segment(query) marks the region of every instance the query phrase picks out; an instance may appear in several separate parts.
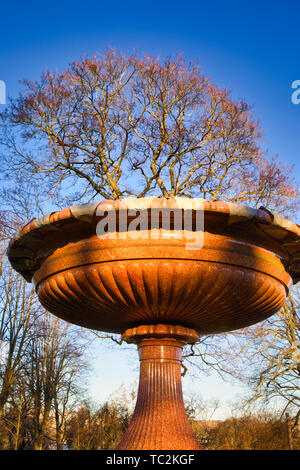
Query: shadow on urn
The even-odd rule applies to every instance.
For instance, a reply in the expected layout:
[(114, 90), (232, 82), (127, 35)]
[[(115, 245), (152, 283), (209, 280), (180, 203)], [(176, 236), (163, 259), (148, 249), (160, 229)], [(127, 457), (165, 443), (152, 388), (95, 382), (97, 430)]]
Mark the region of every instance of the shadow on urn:
[(97, 330), (121, 334), (124, 341), (137, 344), (140, 361), (140, 382), (135, 410), (128, 429), (117, 449), (201, 449), (192, 432), (184, 407), (181, 384), (181, 353), (185, 344), (197, 342), (200, 335), (215, 334), (242, 328), (261, 321), (278, 311), (284, 304), (291, 284), (298, 281), (300, 230), (297, 225), (263, 208), (257, 209), (220, 201), (210, 202), (202, 199), (166, 198), (150, 198), (107, 200), (97, 203), (70, 207), (33, 220), (20, 231), (10, 243), (7, 253), (12, 266), (28, 280), (33, 282), (40, 301), (47, 310), (69, 322)]

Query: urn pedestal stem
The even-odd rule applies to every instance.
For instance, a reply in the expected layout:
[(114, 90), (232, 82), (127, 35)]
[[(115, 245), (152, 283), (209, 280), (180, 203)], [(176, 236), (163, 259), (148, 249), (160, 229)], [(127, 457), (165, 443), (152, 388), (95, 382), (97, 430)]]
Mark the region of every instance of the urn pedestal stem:
[(140, 379), (136, 405), (132, 419), (128, 429), (118, 446), (117, 449), (178, 450), (182, 449), (189, 450), (201, 449), (199, 443), (193, 434), (185, 409), (182, 392), (181, 373), (182, 349), (187, 342), (195, 342), (198, 338), (197, 331), (179, 326), (161, 325), (142, 326), (128, 330), (123, 334), (123, 339), (128, 342), (137, 344), (140, 358)]

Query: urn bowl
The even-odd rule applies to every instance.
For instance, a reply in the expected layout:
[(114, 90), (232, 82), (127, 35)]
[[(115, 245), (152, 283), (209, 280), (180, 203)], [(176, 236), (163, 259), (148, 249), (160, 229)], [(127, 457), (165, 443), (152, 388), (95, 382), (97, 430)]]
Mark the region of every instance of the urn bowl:
[[(99, 203), (70, 207), (39, 219), (34, 219), (18, 233), (9, 246), (8, 255), (13, 266), (28, 280), (32, 280), (41, 303), (48, 310), (64, 320), (93, 329), (115, 333), (119, 333), (139, 325), (176, 324), (195, 329), (200, 334), (213, 334), (242, 328), (261, 321), (279, 310), (284, 303), (291, 284), (298, 280), (297, 254), (300, 231), (298, 226), (262, 208), (256, 209), (220, 201), (214, 202), (198, 199), (172, 198), (168, 199), (152, 198), (137, 199), (129, 198), (121, 201), (103, 201)], [(185, 217), (190, 223), (184, 225)]]

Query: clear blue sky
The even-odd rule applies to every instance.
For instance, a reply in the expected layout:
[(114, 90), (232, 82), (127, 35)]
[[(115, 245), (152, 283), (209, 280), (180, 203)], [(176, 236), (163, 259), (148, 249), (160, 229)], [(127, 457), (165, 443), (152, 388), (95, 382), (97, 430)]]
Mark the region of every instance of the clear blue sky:
[(204, 73), (211, 77), (218, 85), (231, 88), (235, 97), (244, 99), (249, 103), (255, 105), (256, 115), (262, 123), (265, 133), (265, 142), (272, 155), (278, 153), (285, 162), (295, 165), (296, 174), (300, 176), (300, 161), (298, 157), (300, 145), (300, 107), (291, 103), (291, 83), (300, 78), (300, 2), (295, 0), (282, 2), (278, 0), (250, 1), (174, 1), (155, 0), (151, 2), (123, 1), (54, 1), (49, 2), (23, 1), (0, 2), (0, 80), (5, 80), (8, 94), (14, 96), (17, 92), (19, 78), (37, 78), (45, 68), (62, 70), (71, 61), (83, 55), (103, 51), (108, 45), (130, 52), (135, 48), (141, 53), (168, 55), (181, 51), (186, 58), (200, 58)]
[[(294, 80), (300, 80), (300, 2), (287, 0), (217, 1), (182, 0), (141, 2), (133, 1), (59, 1), (53, 0), (49, 2), (26, 1), (6, 1), (0, 3), (0, 80), (5, 81), (8, 95), (16, 96), (18, 89), (18, 80), (24, 78), (35, 79), (47, 68), (53, 70), (63, 70), (69, 62), (87, 54), (100, 53), (108, 46), (131, 53), (135, 47), (137, 52), (164, 56), (181, 52), (188, 59), (200, 59), (204, 73), (212, 78), (219, 86), (231, 88), (235, 97), (244, 99), (255, 106), (255, 112), (265, 131), (265, 142), (272, 156), (277, 153), (284, 162), (295, 165), (295, 175), (300, 178), (300, 105), (293, 105), (291, 101), (291, 85)], [(112, 363), (104, 352), (105, 364), (99, 359), (94, 382), (94, 390), (101, 385), (100, 397), (104, 397), (121, 383), (126, 381), (127, 374), (131, 377), (135, 376), (130, 365), (126, 368), (124, 361), (119, 364), (118, 355), (113, 354)], [(107, 363), (119, 381), (115, 380), (110, 389), (105, 377), (108, 372)], [(215, 390), (221, 396), (226, 390), (213, 381)]]

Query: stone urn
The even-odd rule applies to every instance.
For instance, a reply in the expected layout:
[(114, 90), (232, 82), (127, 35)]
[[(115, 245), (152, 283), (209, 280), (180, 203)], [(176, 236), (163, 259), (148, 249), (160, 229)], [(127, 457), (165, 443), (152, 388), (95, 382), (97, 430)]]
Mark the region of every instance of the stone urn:
[(193, 434), (185, 411), (181, 385), (181, 371), (182, 349), (188, 343), (196, 343), (200, 335), (215, 334), (242, 328), (261, 321), (278, 311), (285, 302), (290, 286), (299, 280), (300, 229), (297, 225), (263, 208), (257, 209), (220, 201), (212, 202), (201, 199), (169, 198), (152, 198), (108, 200), (97, 203), (70, 207), (29, 222), (10, 242), (7, 254), (12, 265), (27, 280), (33, 282), (41, 304), (49, 311), (66, 321), (92, 329), (121, 334), (124, 341), (137, 344), (140, 361), (140, 378), (136, 407), (128, 429), (117, 449), (201, 449)]

